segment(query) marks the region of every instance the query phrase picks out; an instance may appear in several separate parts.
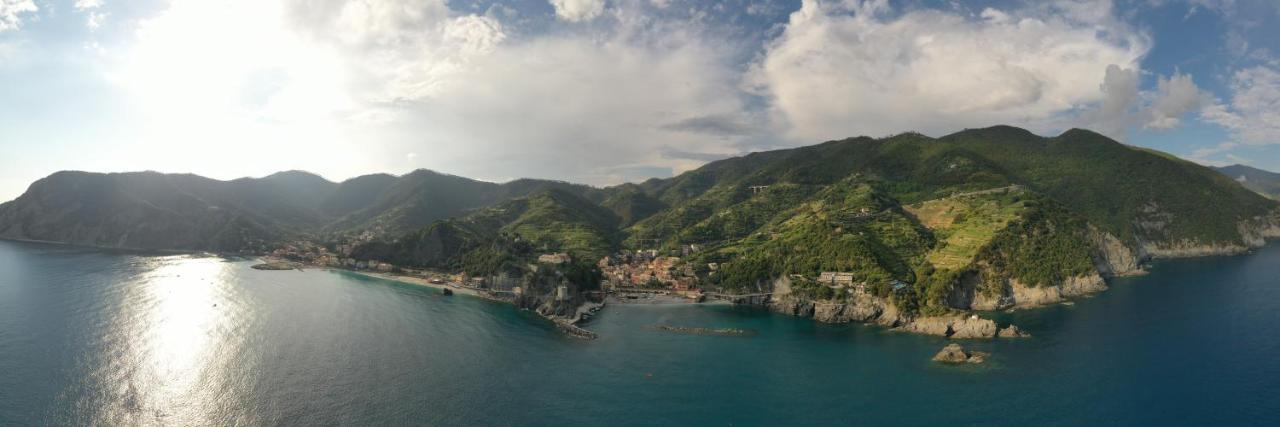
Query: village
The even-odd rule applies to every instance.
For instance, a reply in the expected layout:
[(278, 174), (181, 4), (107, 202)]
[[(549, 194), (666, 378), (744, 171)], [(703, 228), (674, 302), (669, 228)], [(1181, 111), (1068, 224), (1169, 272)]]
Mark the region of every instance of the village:
[[(700, 276), (714, 275), (721, 266), (716, 263), (708, 263), (704, 267), (683, 261), (702, 249), (698, 244), (684, 244), (677, 249), (662, 251), (655, 249), (623, 250), (601, 258), (595, 263), (602, 275), (599, 291), (593, 291), (594, 299), (608, 298), (613, 302), (626, 304), (699, 303), (711, 298), (737, 301), (734, 295), (718, 293), (700, 286)], [(348, 270), (390, 278), (406, 279), (413, 282), (436, 287), (467, 291), (478, 296), (497, 299), (521, 294), (521, 289), (513, 281), (498, 277), (469, 275), (465, 272), (450, 273), (405, 267), (374, 259), (358, 259), (351, 256), (356, 243), (335, 244), (334, 251), (310, 241), (295, 241), (268, 253), (268, 259), (288, 260), (310, 266)], [(792, 280), (804, 280), (829, 287), (834, 291), (852, 295), (869, 293), (868, 282), (857, 280), (854, 273), (825, 271), (812, 278), (794, 274)], [(549, 253), (538, 255), (537, 264), (557, 265), (573, 262), (573, 257), (567, 253)], [(889, 285), (894, 292), (902, 292), (910, 286), (905, 282), (894, 280)]]
[(662, 299), (671, 302), (702, 302), (705, 298), (705, 293), (698, 287), (699, 279), (694, 266), (687, 263), (681, 264), (682, 256), (686, 257), (700, 250), (699, 245), (681, 245), (680, 249), (664, 253), (655, 249), (637, 250), (632, 251), (626, 250), (604, 257), (596, 263), (604, 276), (602, 288), (621, 302), (652, 301), (660, 296), (675, 297)]

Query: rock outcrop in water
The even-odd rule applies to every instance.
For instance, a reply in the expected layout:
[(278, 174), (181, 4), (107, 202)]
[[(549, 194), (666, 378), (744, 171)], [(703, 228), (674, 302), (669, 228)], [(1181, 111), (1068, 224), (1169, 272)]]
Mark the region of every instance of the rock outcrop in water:
[(982, 352), (970, 352), (965, 350), (961, 345), (952, 343), (946, 346), (931, 359), (936, 362), (952, 364), (960, 364), (964, 363), (977, 364), (984, 363), (989, 354)]
[(1030, 334), (1023, 331), (1015, 325), (1010, 325), (1007, 327), (999, 330), (996, 337), (1005, 338), (1013, 338), (1030, 337)]

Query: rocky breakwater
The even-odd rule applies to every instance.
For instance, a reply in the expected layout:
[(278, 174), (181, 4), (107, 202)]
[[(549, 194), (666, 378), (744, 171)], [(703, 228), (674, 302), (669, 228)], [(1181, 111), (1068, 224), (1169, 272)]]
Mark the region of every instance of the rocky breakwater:
[(296, 262), (281, 260), (268, 260), (268, 261), (251, 266), (251, 268), (258, 270), (278, 271), (289, 270), (299, 270), (303, 268), (303, 264)]
[(658, 330), (682, 334), (721, 336), (751, 336), (756, 334), (755, 330), (736, 328), (715, 328), (693, 327), (684, 327), (665, 325), (656, 325), (654, 328)]
[(936, 362), (951, 364), (965, 364), (963, 363), (976, 364), (983, 363), (989, 355), (989, 353), (974, 351), (967, 351), (959, 344), (952, 343), (946, 346), (931, 359)]

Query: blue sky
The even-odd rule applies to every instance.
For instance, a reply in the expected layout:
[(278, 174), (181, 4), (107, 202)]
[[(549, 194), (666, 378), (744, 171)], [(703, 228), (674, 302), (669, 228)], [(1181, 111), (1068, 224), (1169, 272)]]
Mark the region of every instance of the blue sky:
[(15, 198), (33, 181), (58, 170), (190, 172), (225, 179), (303, 168), (336, 180), (373, 172), (403, 173), (420, 167), (494, 181), (523, 177), (562, 179), (602, 185), (680, 173), (713, 159), (764, 149), (804, 145), (856, 135), (884, 136), (910, 130), (938, 136), (966, 128), (1010, 123), (1050, 136), (1072, 127), (1088, 127), (1128, 143), (1154, 148), (1207, 164), (1243, 163), (1280, 171), (1280, 3), (1270, 0), (828, 1), (550, 0), (0, 0), (0, 201)]

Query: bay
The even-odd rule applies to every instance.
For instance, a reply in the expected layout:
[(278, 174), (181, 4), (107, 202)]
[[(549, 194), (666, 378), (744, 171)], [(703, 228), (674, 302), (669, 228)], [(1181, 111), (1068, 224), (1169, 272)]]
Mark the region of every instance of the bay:
[[(948, 341), (862, 325), (828, 325), (751, 308), (724, 306), (609, 306), (586, 327), (602, 335), (595, 342), (567, 338), (537, 316), (508, 305), (335, 271), (257, 271), (250, 262), (184, 255), (147, 255), (0, 240), (0, 425), (387, 425), (628, 425), (1003, 424), (1007, 425), (1156, 424), (1271, 425), (1280, 417), (1280, 246), (1270, 246), (1250, 255), (1159, 262), (1148, 276), (1112, 280), (1110, 291), (1066, 305), (996, 315), (1034, 334), (1033, 338), (966, 342), (966, 347), (993, 353), (987, 365), (941, 366), (928, 359)], [(751, 329), (751, 336), (713, 336), (678, 334), (653, 328), (657, 325)]]

